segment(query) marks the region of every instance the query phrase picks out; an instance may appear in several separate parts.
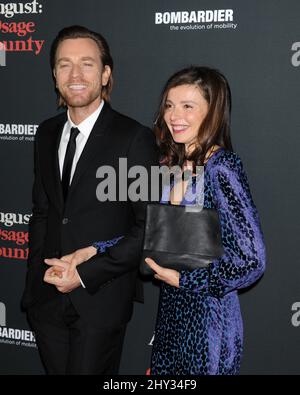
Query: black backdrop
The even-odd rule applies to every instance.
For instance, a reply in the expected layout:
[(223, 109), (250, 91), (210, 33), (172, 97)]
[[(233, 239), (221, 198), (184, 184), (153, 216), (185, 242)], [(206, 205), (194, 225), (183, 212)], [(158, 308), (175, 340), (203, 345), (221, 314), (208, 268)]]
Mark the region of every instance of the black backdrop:
[[(63, 0), (34, 1), (0, 2), (0, 42), (6, 42), (6, 54), (0, 53), (0, 153), (1, 157), (0, 230), (0, 374), (43, 374), (35, 344), (19, 304), (24, 284), (27, 248), (26, 236), (28, 219), (31, 209), (32, 153), (35, 125), (56, 113), (56, 101), (48, 58), (51, 41), (62, 27), (73, 24), (84, 25), (103, 34), (109, 42), (115, 63), (115, 83), (112, 99), (113, 107), (147, 125), (152, 126), (160, 92), (165, 81), (176, 70), (192, 63), (217, 67), (228, 77), (233, 93), (232, 131), (234, 147), (242, 158), (249, 177), (252, 192), (260, 214), (267, 247), (268, 261), (267, 271), (260, 283), (240, 295), (245, 329), (245, 346), (242, 374), (300, 374), (298, 358), (300, 351), (299, 333), (300, 315), (299, 289), (300, 267), (299, 244), (300, 220), (297, 208), (300, 199), (298, 155), (299, 138), (299, 108), (300, 38), (299, 27), (300, 5), (299, 0), (183, 0)], [(159, 289), (151, 283), (146, 283), (146, 304), (136, 306), (127, 334), (121, 366), (121, 374), (144, 374), (149, 366), (149, 362)], [(232, 19), (228, 21), (217, 20), (195, 21), (192, 11), (232, 10)], [(177, 19), (171, 23), (156, 24), (155, 13), (162, 13), (165, 23), (176, 12), (188, 12), (189, 21)], [(19, 22), (26, 22), (28, 32), (24, 35), (16, 30)], [(175, 14), (183, 19), (186, 14)]]

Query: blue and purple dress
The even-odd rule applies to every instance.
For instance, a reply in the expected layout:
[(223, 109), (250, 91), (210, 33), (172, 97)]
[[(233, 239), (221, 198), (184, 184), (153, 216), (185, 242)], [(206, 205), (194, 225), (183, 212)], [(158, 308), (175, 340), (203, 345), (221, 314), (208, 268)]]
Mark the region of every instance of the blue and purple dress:
[[(204, 168), (204, 208), (217, 208), (220, 217), (224, 254), (218, 259), (213, 261), (208, 269), (198, 269), (191, 271), (181, 271), (180, 276), (179, 289), (162, 282), (151, 364), (151, 374), (182, 375), (231, 375), (239, 373), (243, 342), (243, 327), (237, 290), (249, 286), (259, 279), (265, 269), (265, 248), (257, 211), (251, 196), (246, 176), (240, 159), (235, 153), (221, 149), (209, 159)], [(195, 184), (191, 179), (181, 205), (187, 205)], [(168, 203), (170, 189), (163, 194), (162, 203)]]

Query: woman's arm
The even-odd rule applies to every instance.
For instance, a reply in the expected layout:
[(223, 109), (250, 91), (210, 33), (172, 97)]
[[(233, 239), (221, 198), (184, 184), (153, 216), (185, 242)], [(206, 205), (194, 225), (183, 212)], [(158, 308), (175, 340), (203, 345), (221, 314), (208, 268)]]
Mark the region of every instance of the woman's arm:
[(231, 160), (219, 162), (209, 170), (213, 189), (213, 199), (219, 214), (222, 232), (222, 240), (224, 248), (224, 253), (220, 258), (213, 261), (208, 269), (197, 269), (190, 272), (182, 271), (180, 278), (180, 288), (186, 289), (196, 292), (204, 292), (216, 297), (221, 297), (227, 293), (234, 290), (246, 287), (252, 284), (261, 276), (265, 269), (266, 259), (264, 242), (257, 211), (252, 199), (246, 175), (243, 169), (241, 161), (236, 154), (229, 153)]

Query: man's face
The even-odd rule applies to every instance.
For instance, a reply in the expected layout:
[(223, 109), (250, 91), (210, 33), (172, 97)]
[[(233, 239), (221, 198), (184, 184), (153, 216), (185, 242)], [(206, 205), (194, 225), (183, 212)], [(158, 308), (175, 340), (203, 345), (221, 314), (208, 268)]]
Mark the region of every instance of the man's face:
[(77, 38), (75, 39), (66, 39), (59, 44), (56, 55), (56, 60), (54, 72), (57, 88), (68, 107), (79, 108), (84, 108), (93, 111), (98, 107), (101, 101), (102, 87), (106, 85), (109, 79), (111, 71), (109, 66), (103, 67), (100, 57), (99, 49), (95, 41), (89, 38)]

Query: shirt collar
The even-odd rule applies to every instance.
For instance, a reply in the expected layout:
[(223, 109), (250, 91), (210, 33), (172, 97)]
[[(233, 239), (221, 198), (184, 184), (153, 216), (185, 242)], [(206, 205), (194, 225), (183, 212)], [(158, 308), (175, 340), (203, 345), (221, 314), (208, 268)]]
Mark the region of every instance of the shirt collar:
[(73, 127), (78, 128), (80, 132), (81, 133), (87, 138), (88, 138), (90, 133), (93, 128), (96, 121), (104, 105), (104, 100), (102, 100), (98, 108), (88, 117), (79, 124), (77, 125), (74, 124), (70, 117), (69, 110), (67, 112), (69, 130)]

